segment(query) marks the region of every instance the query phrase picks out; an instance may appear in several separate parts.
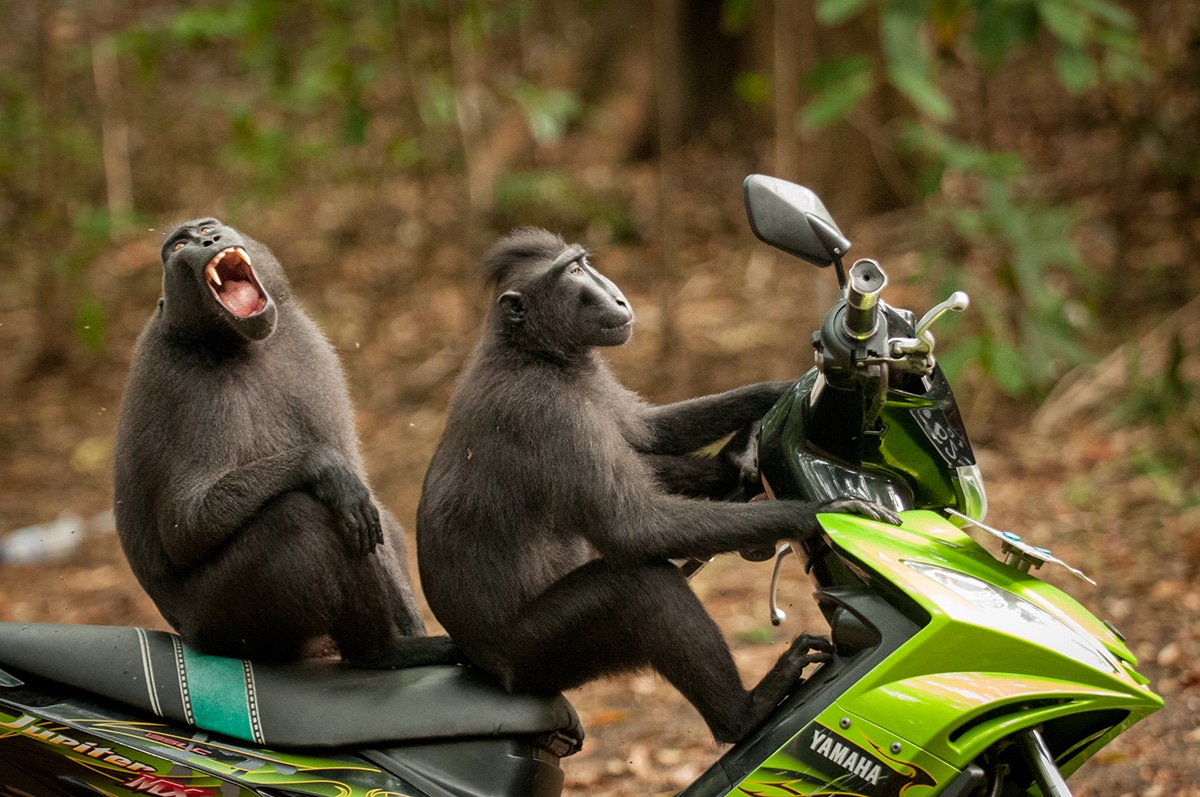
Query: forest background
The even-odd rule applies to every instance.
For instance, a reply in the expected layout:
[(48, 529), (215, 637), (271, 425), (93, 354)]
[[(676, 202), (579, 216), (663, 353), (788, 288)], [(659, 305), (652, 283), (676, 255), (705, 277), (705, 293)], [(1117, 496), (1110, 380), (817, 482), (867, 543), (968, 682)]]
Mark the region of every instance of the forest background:
[[(160, 238), (179, 220), (213, 214), (267, 243), (284, 263), (298, 296), (339, 351), (351, 384), (366, 461), (378, 493), (411, 532), (421, 477), (441, 429), (444, 408), (486, 307), (472, 266), (493, 238), (519, 224), (544, 225), (590, 247), (594, 263), (623, 287), (639, 315), (634, 341), (609, 357), (623, 381), (657, 403), (802, 372), (811, 361), (809, 333), (834, 296), (832, 277), (756, 243), (744, 219), (739, 188), (746, 173), (766, 172), (814, 187), (861, 255), (879, 259), (890, 276), (889, 301), (921, 311), (959, 287), (972, 295), (971, 310), (938, 328), (942, 364), (951, 372), (989, 487), (991, 521), (1049, 547), (1096, 578), (1099, 588), (1045, 573), (1124, 631), (1168, 707), (1127, 733), (1071, 780), (1078, 795), (1200, 795), (1200, 417), (1194, 399), (1200, 359), (1200, 204), (1200, 3), (1093, 0), (559, 0), (218, 1), (34, 0), (0, 7), (0, 348), (0, 532), (39, 525), (32, 557), (0, 537), (0, 620), (165, 625), (126, 568), (109, 521), (113, 432), (133, 340), (158, 298)], [(675, 792), (720, 755), (694, 711), (658, 678), (640, 674), (571, 692), (590, 735), (582, 753), (565, 761), (569, 794), (650, 794)], [(731, 641), (747, 681), (758, 679), (789, 635), (819, 622), (798, 572), (785, 597), (793, 621), (776, 631), (766, 619), (766, 567), (722, 557), (693, 582)], [(59, 517), (72, 531), (58, 544), (47, 531)]]

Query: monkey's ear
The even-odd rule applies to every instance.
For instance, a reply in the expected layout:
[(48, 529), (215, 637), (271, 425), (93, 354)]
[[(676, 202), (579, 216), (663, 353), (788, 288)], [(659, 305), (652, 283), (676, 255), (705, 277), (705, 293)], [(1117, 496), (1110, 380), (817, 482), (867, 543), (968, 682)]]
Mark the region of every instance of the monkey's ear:
[(519, 291), (510, 290), (505, 292), (498, 298), (497, 303), (502, 309), (506, 321), (511, 324), (520, 324), (524, 319), (526, 310), (522, 295)]

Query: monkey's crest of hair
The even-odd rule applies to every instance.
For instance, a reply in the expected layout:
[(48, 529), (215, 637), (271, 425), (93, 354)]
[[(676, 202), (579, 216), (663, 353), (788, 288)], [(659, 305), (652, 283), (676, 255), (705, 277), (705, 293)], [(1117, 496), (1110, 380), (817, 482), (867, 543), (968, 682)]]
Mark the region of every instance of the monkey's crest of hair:
[(480, 265), (481, 275), (487, 287), (496, 288), (507, 287), (514, 279), (518, 279), (533, 268), (540, 269), (567, 251), (577, 250), (579, 256), (584, 256), (585, 250), (576, 244), (568, 245), (561, 236), (537, 227), (522, 227), (514, 230), (496, 242), (484, 256)]

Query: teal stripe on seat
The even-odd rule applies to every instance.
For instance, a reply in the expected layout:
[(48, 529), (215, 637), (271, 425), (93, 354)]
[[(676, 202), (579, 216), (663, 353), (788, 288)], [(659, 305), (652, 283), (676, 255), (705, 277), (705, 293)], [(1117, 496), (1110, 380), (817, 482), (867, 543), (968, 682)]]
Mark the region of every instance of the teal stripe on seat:
[(187, 697), (190, 701), (195, 725), (205, 729), (217, 731), (243, 740), (258, 741), (250, 713), (250, 699), (244, 663), (241, 659), (207, 655), (183, 646), (184, 670), (181, 674)]

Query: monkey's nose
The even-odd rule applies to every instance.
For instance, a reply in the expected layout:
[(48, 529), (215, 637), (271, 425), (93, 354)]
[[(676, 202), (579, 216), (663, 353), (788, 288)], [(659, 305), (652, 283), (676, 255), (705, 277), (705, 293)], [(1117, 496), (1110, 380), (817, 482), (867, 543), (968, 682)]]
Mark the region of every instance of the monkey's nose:
[(217, 233), (206, 237), (202, 240), (202, 245), (206, 247), (213, 246), (217, 242), (221, 241), (221, 234)]

